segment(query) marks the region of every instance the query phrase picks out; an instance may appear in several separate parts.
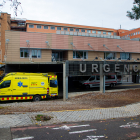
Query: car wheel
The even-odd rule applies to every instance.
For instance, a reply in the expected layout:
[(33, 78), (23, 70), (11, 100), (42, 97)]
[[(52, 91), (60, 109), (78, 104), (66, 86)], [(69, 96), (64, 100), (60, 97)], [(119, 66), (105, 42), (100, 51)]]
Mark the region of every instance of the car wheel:
[(33, 97), (33, 101), (40, 101), (41, 99), (42, 98), (38, 95), (36, 95)]
[(112, 82), (110, 85), (111, 88), (115, 86), (114, 85)]

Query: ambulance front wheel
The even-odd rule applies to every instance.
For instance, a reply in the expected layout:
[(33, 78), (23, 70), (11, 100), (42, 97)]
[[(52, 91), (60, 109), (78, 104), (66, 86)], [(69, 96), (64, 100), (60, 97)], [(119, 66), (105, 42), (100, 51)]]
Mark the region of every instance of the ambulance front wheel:
[(33, 101), (40, 101), (41, 99), (42, 98), (38, 95), (36, 95), (33, 97)]

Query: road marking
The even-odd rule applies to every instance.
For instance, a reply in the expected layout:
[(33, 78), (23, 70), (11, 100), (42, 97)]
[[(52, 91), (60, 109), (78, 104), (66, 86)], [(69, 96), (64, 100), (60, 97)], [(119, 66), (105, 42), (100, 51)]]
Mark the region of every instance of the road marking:
[(140, 128), (139, 122), (130, 122), (125, 125), (121, 125), (120, 127), (129, 128), (135, 127), (136, 128)]
[(27, 140), (35, 138), (31, 136), (32, 137), (28, 137), (18, 138), (12, 139), (15, 140)]
[(74, 126), (69, 126), (65, 125), (57, 128), (52, 128), (56, 130), (57, 129), (70, 130), (70, 128), (78, 127), (82, 127), (91, 126), (88, 124), (84, 125), (80, 125)]
[(87, 135), (88, 139), (82, 139), (85, 140), (98, 140), (99, 138), (103, 138), (105, 136), (88, 136)]
[(90, 129), (88, 130), (77, 131), (69, 132), (69, 134), (71, 134), (82, 133), (87, 132), (96, 131), (98, 129)]

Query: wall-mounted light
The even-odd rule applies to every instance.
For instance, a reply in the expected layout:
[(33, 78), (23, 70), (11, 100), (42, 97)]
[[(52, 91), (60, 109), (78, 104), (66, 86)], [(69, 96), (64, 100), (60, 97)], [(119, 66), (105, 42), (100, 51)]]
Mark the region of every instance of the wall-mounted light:
[(109, 50), (109, 49), (104, 43), (103, 46), (104, 47)]
[(118, 48), (125, 52), (118, 44), (117, 46)]
[(74, 47), (76, 48), (73, 43), (74, 42), (69, 43)]
[(90, 44), (89, 42), (88, 45), (88, 46), (93, 49), (93, 48)]
[(30, 41), (28, 40), (26, 40), (27, 46), (29, 45)]
[(98, 59), (98, 57), (95, 57), (95, 59), (93, 61)]
[(140, 60), (138, 57), (137, 60)]
[(8, 44), (10, 40), (8, 39), (6, 39), (6, 44)]

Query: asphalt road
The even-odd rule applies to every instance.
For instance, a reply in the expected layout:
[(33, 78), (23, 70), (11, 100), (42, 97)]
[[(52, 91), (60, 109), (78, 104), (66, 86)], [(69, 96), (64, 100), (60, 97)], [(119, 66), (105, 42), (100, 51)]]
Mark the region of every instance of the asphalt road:
[(46, 126), (35, 126), (29, 127), (11, 128), (12, 139), (15, 140), (23, 140), (27, 139), (38, 140), (107, 140), (132, 140), (136, 139), (135, 140), (140, 138), (140, 116), (136, 117), (126, 118), (117, 119), (114, 119), (94, 121), (83, 122), (73, 123), (69, 123), (57, 124)]

